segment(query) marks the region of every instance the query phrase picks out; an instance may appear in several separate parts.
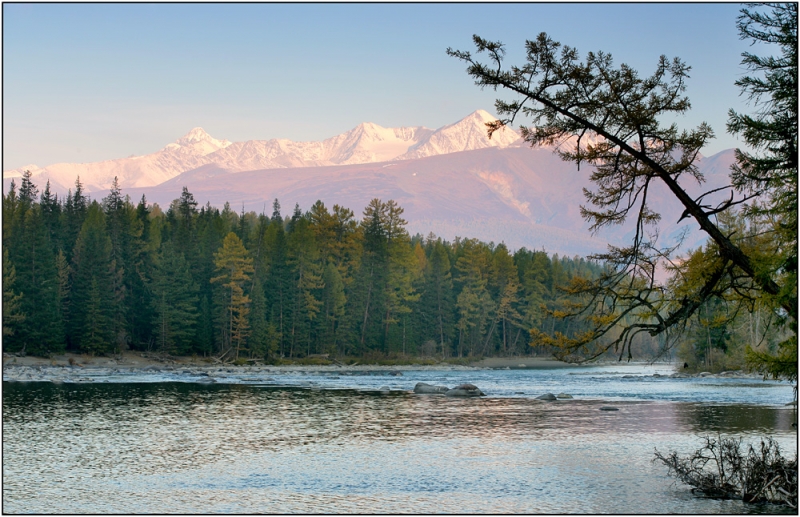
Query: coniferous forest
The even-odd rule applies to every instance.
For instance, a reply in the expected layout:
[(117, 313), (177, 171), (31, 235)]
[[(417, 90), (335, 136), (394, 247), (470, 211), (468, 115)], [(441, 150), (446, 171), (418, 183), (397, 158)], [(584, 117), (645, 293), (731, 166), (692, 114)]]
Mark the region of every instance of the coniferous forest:
[(41, 192), (26, 172), (19, 185), (13, 184), (3, 201), (3, 326), (5, 351), (47, 356), (67, 351), (91, 354), (108, 354), (130, 349), (176, 355), (214, 356), (224, 360), (298, 358), (327, 353), (337, 357), (390, 357), (402, 355), (441, 358), (528, 354), (538, 352), (531, 344), (530, 330), (573, 332), (568, 322), (550, 316), (564, 300), (558, 288), (573, 276), (596, 277), (602, 267), (591, 261), (520, 249), (512, 254), (505, 245), (458, 237), (451, 243), (435, 236), (408, 235), (402, 208), (393, 201), (372, 200), (359, 217), (349, 208), (317, 202), (305, 213), (298, 205), (284, 215), (277, 199), (270, 214), (202, 206), (186, 188), (165, 210), (143, 198), (135, 204), (114, 184), (107, 196), (98, 201), (87, 197), (79, 180), (63, 200), (51, 192), (48, 182)]

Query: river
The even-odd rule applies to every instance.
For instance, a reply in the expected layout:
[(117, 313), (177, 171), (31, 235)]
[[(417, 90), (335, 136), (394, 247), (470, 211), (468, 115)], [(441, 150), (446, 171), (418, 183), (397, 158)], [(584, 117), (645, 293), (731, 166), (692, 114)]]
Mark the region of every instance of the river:
[[(227, 371), (213, 383), (182, 382), (176, 373), (113, 375), (83, 383), (3, 382), (3, 509), (5, 513), (672, 513), (777, 513), (784, 508), (699, 498), (667, 476), (665, 466), (652, 462), (654, 450), (689, 452), (698, 448), (704, 435), (740, 436), (754, 444), (763, 435), (773, 435), (787, 456), (797, 451), (796, 410), (785, 404), (793, 399), (789, 385), (748, 378), (667, 378), (670, 366), (614, 365), (546, 370), (401, 370), (402, 376), (388, 372), (272, 372), (267, 378)], [(473, 400), (410, 394), (417, 381), (452, 386), (466, 381), (478, 385), (488, 396)], [(574, 399), (545, 402), (534, 398), (544, 392), (568, 392)], [(384, 385), (392, 389), (388, 395), (374, 391)], [(617, 411), (599, 410), (612, 405)]]

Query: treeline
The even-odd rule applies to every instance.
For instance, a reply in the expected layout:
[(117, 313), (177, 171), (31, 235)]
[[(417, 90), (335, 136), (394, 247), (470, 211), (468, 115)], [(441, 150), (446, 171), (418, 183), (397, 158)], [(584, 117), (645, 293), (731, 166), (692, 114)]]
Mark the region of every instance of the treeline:
[(285, 218), (276, 199), (271, 215), (200, 206), (187, 189), (165, 211), (143, 198), (136, 205), (122, 195), (116, 181), (108, 195), (99, 202), (84, 195), (79, 179), (64, 200), (51, 193), (48, 183), (41, 195), (26, 172), (18, 189), (14, 182), (3, 200), (3, 329), (5, 350), (45, 356), (70, 351), (94, 354), (116, 353), (126, 349), (157, 351), (177, 355), (214, 355), (225, 359), (295, 357), (326, 353), (345, 356), (408, 354), (441, 357), (530, 353), (530, 328), (571, 333), (580, 330), (547, 314), (564, 302), (557, 287), (576, 275), (595, 277), (602, 267), (590, 261), (522, 249), (511, 254), (505, 245), (458, 238), (450, 243), (434, 236), (409, 236), (401, 207), (393, 201), (371, 200), (359, 221), (350, 209), (334, 205), (331, 211), (319, 200), (304, 214), (298, 206)]

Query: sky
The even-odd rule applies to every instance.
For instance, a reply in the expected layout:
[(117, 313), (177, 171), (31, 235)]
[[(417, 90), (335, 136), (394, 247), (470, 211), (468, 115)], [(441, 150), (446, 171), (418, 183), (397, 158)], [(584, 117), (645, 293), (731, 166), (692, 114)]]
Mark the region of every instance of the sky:
[(3, 4), (3, 171), (31, 164), (44, 166), (60, 162), (89, 162), (153, 153), (199, 125), (215, 138), (235, 141), (280, 138), (302, 141), (323, 140), (369, 121), (385, 127), (413, 126), (442, 127), (482, 108), (493, 114), (495, 98), (512, 99), (506, 92), (479, 89), (465, 72), (466, 64), (446, 55), (446, 49), (473, 50), (472, 34), (507, 44), (507, 64), (523, 64), (525, 42), (542, 32), (582, 53), (602, 50), (649, 76), (661, 55), (679, 57), (693, 68), (686, 93), (692, 101), (693, 110), (676, 121), (686, 129), (707, 121), (718, 136), (703, 151), (706, 156), (742, 144), (724, 130), (728, 110), (752, 111), (733, 82), (747, 73), (740, 63), (742, 52), (752, 50), (748, 42), (740, 40), (734, 23), (741, 5), (724, 3), (568, 4), (179, 4)]

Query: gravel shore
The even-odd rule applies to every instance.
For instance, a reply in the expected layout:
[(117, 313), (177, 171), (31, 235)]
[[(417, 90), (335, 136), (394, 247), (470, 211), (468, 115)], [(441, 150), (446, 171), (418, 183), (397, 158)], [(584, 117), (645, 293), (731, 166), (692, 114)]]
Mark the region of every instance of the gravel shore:
[[(443, 363), (431, 365), (414, 364), (394, 365), (357, 364), (353, 365), (332, 364), (328, 365), (269, 365), (255, 364), (239, 366), (205, 361), (201, 358), (183, 357), (166, 359), (138, 352), (126, 352), (120, 356), (110, 357), (93, 357), (75, 354), (67, 354), (46, 358), (3, 354), (3, 381), (14, 382), (50, 381), (55, 383), (108, 382), (152, 382), (169, 381), (211, 383), (218, 382), (273, 382), (278, 375), (378, 375), (401, 376), (403, 371), (462, 371), (496, 369), (538, 369), (571, 368), (579, 370), (579, 366), (545, 358), (522, 357), (502, 358), (488, 358), (466, 365)], [(759, 375), (740, 372), (725, 372), (714, 374), (708, 372), (692, 373), (677, 371), (669, 375), (654, 373), (652, 377), (684, 378), (689, 377), (746, 377), (759, 378)], [(622, 378), (640, 376), (626, 375)]]
[(201, 382), (221, 377), (243, 379), (255, 382), (261, 379), (269, 379), (269, 375), (307, 373), (334, 374), (385, 373), (389, 375), (398, 374), (402, 370), (433, 371), (458, 371), (486, 369), (517, 369), (572, 368), (576, 366), (550, 359), (525, 357), (509, 358), (489, 358), (467, 365), (440, 363), (432, 365), (413, 364), (397, 365), (372, 365), (368, 364), (342, 365), (338, 364), (324, 365), (251, 365), (237, 366), (206, 361), (201, 358), (183, 357), (166, 359), (151, 355), (135, 352), (126, 352), (120, 356), (110, 357), (93, 357), (76, 354), (65, 354), (47, 358), (3, 354), (3, 380), (13, 382), (51, 381), (56, 382), (94, 382), (98, 380), (111, 378), (118, 381), (128, 377), (174, 377), (190, 382)]

